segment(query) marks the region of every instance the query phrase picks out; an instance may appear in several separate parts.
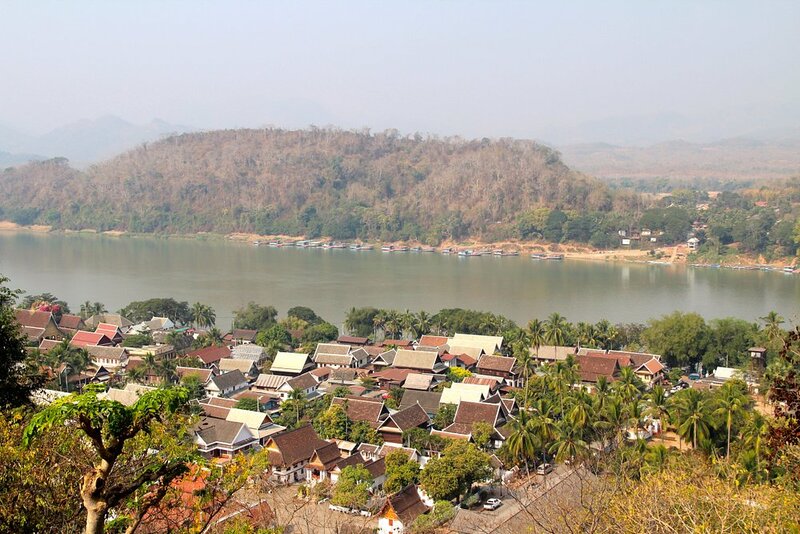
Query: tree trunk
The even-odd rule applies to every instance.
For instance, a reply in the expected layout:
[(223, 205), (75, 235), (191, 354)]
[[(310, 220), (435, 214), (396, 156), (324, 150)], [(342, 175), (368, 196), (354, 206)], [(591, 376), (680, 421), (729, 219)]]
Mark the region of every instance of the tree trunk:
[(731, 431), (732, 419), (732, 413), (729, 411), (727, 421), (727, 441), (726, 456), (726, 460), (729, 460), (730, 454)]
[(108, 508), (107, 502), (103, 499), (106, 480), (113, 464), (105, 460), (101, 460), (99, 465), (94, 468), (91, 472), (86, 474), (84, 477), (81, 489), (81, 495), (83, 504), (87, 511), (87, 515), (85, 529), (85, 534), (102, 534), (104, 530), (104, 525)]

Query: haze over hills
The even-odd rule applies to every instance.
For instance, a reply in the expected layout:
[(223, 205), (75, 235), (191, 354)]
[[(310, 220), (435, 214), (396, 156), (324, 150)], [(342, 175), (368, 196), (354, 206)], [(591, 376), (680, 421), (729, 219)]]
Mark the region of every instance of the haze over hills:
[(115, 116), (108, 115), (94, 119), (85, 119), (61, 126), (41, 135), (32, 135), (7, 127), (0, 126), (0, 152), (7, 153), (0, 161), (6, 161), (5, 165), (14, 165), (26, 161), (57, 157), (65, 157), (76, 165), (80, 166), (114, 156), (141, 143), (157, 140), (168, 135), (194, 130), (193, 128), (171, 124), (161, 120), (155, 119), (145, 124), (134, 124)]
[(683, 141), (671, 141), (645, 146), (620, 146), (604, 143), (575, 144), (558, 147), (566, 164), (576, 169), (601, 178), (634, 178), (641, 179), (658, 178), (681, 179), (707, 178), (744, 180), (785, 178), (800, 175), (800, 141), (791, 139), (764, 141), (746, 138), (733, 138), (709, 143), (691, 143)]

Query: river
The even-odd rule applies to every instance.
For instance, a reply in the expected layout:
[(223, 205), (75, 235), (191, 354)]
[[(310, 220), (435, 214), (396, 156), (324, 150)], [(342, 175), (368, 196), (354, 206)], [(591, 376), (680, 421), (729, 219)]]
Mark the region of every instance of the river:
[(433, 312), (443, 308), (456, 307), (496, 312), (523, 324), (535, 317), (544, 318), (555, 310), (573, 321), (641, 322), (676, 310), (697, 312), (708, 319), (733, 316), (753, 321), (773, 309), (796, 324), (800, 318), (800, 276), (780, 273), (594, 261), (534, 261), (527, 257), (485, 257), (463, 258), (432, 253), (413, 253), (256, 247), (245, 243), (220, 240), (132, 237), (52, 233), (0, 232), (0, 273), (12, 279), (10, 285), (30, 293), (50, 292), (67, 301), (75, 312), (85, 300), (104, 302), (109, 310), (117, 310), (129, 302), (154, 297), (168, 297), (211, 305), (216, 310), (218, 326), (229, 328), (233, 310), (251, 301), (274, 305), (282, 317), (292, 305), (309, 306), (327, 320), (340, 326), (349, 307), (367, 306)]

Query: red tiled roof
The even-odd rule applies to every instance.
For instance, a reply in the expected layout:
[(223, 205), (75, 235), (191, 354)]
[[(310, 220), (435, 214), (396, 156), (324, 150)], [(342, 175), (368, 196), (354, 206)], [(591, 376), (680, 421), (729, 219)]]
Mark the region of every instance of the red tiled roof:
[(477, 369), (482, 370), (489, 370), (510, 373), (512, 370), (516, 362), (515, 358), (489, 355), (483, 355), (477, 363)]
[(462, 362), (467, 366), (475, 365), (479, 361), (474, 358), (466, 354), (452, 354), (446, 353), (441, 356), (442, 361), (448, 361), (456, 359)]
[(498, 418), (500, 411), (500, 404), (490, 404), (475, 402), (462, 401), (458, 405), (454, 419), (455, 423), (470, 425), (480, 421), (486, 422), (494, 426)]
[(208, 365), (217, 362), (222, 359), (230, 357), (231, 349), (226, 346), (211, 346), (193, 351), (186, 354), (187, 357), (195, 357), (201, 360), (204, 364)]
[(447, 344), (449, 340), (447, 337), (441, 336), (424, 335), (419, 339), (418, 345), (422, 346), (431, 347), (439, 347)]
[(409, 525), (420, 515), (428, 511), (428, 507), (424, 504), (420, 498), (415, 485), (411, 484), (399, 492), (389, 496), (379, 514), (380, 516), (384, 516), (387, 511), (391, 509), (404, 525)]
[(414, 404), (393, 414), (388, 417), (381, 426), (385, 426), (391, 419), (395, 424), (396, 428), (403, 432), (415, 427), (429, 423), (429, 417), (423, 408), (418, 404)]
[(73, 337), (69, 344), (76, 347), (84, 347), (88, 345), (105, 346), (112, 345), (112, 340), (106, 335), (102, 333), (82, 331), (78, 331)]

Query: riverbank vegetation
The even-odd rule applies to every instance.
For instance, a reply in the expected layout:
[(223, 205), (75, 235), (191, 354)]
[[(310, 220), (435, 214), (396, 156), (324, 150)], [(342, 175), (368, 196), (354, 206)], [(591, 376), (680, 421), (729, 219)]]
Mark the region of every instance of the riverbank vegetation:
[(185, 134), (146, 145), (83, 172), (74, 169), (62, 158), (0, 171), (0, 218), (23, 225), (44, 224), (59, 229), (87, 229), (166, 234), (245, 233), (372, 241), (412, 241), (430, 244), (475, 239), (488, 243), (514, 240), (580, 244), (604, 249), (621, 247), (620, 230), (632, 236), (649, 229), (656, 242), (644, 237), (631, 244), (645, 248), (682, 243), (693, 230), (705, 246), (700, 254), (734, 252), (778, 257), (793, 256), (797, 251), (800, 181), (789, 180), (760, 189), (714, 192), (678, 188), (664, 194), (643, 193), (616, 187), (568, 169), (554, 150), (530, 141), (400, 136), (395, 130), (376, 134), (323, 129), (299, 130), (233, 130)]

